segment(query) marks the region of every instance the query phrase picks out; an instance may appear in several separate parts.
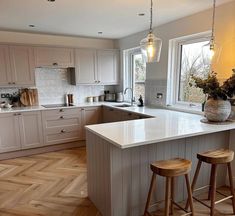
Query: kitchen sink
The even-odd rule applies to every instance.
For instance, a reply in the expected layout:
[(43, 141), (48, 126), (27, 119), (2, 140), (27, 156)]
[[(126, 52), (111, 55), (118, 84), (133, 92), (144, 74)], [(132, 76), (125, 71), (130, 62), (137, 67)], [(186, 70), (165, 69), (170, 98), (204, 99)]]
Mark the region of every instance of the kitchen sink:
[(115, 105), (115, 107), (133, 107), (131, 105), (127, 104), (123, 104), (119, 105)]

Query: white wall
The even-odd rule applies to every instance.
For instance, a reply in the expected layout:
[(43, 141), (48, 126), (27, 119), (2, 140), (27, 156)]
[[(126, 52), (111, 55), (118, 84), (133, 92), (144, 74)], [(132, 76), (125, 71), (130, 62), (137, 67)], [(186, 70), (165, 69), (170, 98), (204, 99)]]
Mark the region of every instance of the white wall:
[(64, 46), (75, 47), (96, 48), (113, 48), (114, 46), (114, 41), (109, 39), (103, 39), (80, 37), (60, 36), (56, 35), (38, 34), (30, 33), (16, 32), (4, 31), (0, 31), (0, 42), (9, 43), (21, 43), (26, 44), (47, 45)]
[[(211, 24), (212, 10), (210, 9), (166, 24), (160, 26), (154, 29), (154, 33), (163, 40), (163, 44), (160, 62), (158, 63), (152, 63), (147, 65), (147, 80), (151, 80), (152, 86), (153, 85), (152, 80), (167, 81), (168, 63), (168, 58), (169, 40), (180, 37), (194, 34), (207, 31), (211, 29)], [(222, 45), (223, 49), (220, 61), (217, 65), (214, 66), (221, 80), (231, 75), (231, 69), (235, 67), (235, 1), (228, 3), (217, 7), (216, 12), (216, 36), (218, 43)], [(147, 36), (147, 31), (125, 37), (115, 42), (115, 46), (121, 50), (128, 49), (139, 46), (139, 41)], [(155, 87), (151, 87), (153, 88), (148, 88), (146, 94), (152, 94), (150, 100), (154, 100), (157, 92)], [(151, 91), (155, 91), (154, 93)]]

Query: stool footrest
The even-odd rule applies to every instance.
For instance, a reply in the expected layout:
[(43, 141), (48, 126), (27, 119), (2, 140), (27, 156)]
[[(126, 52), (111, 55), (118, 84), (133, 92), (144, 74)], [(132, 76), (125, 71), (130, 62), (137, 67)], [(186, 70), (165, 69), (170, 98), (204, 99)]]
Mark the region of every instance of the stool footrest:
[(174, 201), (171, 202), (180, 209), (184, 211), (185, 212), (187, 213), (180, 216), (191, 215), (192, 214), (191, 210), (190, 212), (188, 211), (180, 205)]
[(215, 205), (227, 200), (233, 198), (233, 195), (229, 195), (231, 196), (228, 196), (215, 202)]

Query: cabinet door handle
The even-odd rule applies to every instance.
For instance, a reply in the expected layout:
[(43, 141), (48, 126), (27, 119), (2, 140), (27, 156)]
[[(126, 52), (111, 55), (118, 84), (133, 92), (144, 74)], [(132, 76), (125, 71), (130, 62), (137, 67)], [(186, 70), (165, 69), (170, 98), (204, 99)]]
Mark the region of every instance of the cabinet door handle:
[(62, 109), (60, 109), (59, 112), (64, 112), (64, 110)]
[(101, 81), (98, 81), (99, 84)]
[(9, 85), (13, 83), (9, 82), (8, 82)]
[(64, 117), (62, 116), (60, 116), (60, 119), (64, 119)]
[(12, 82), (12, 84), (17, 84), (14, 82)]
[(66, 133), (66, 130), (62, 129), (61, 132), (62, 133)]
[(53, 63), (53, 66), (58, 66), (58, 63)]
[(131, 114), (133, 113), (128, 113), (129, 116), (133, 115)]

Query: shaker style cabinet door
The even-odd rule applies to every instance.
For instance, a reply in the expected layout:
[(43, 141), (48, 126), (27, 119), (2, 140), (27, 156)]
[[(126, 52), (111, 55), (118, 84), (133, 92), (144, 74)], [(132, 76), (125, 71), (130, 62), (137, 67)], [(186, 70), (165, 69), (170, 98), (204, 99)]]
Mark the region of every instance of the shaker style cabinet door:
[(17, 115), (10, 113), (11, 114), (6, 113), (8, 114), (0, 114), (0, 153), (13, 151), (20, 150), (21, 148), (20, 135), (19, 131), (18, 116), (15, 116)]
[(101, 123), (102, 118), (102, 114), (101, 107), (91, 107), (87, 108), (83, 108), (82, 111), (82, 139), (84, 139), (86, 138), (86, 134), (85, 127), (87, 125), (97, 124)]
[(0, 45), (0, 86), (6, 86), (11, 84), (12, 80), (10, 68), (9, 51), (8, 46), (4, 45)]
[(24, 112), (19, 115), (19, 125), (20, 131), (21, 143), (22, 149), (25, 149), (38, 147), (43, 146), (43, 140), (42, 123), (41, 112), (39, 111), (32, 111), (28, 112)]
[(74, 67), (74, 50), (70, 48), (50, 47), (36, 47), (34, 48), (36, 63), (36, 67), (59, 67), (63, 68)]
[(24, 46), (11, 46), (9, 47), (10, 53), (10, 61), (12, 77), (12, 84), (16, 85), (17, 86), (35, 86), (35, 74), (34, 55), (33, 49), (32, 47)]
[(75, 52), (75, 66), (76, 80), (76, 84), (95, 84), (98, 82), (96, 72), (96, 51), (91, 49), (76, 49)]
[(119, 82), (118, 68), (119, 62), (119, 52), (115, 50), (98, 50), (97, 53), (97, 66), (98, 82), (101, 84), (118, 84)]

